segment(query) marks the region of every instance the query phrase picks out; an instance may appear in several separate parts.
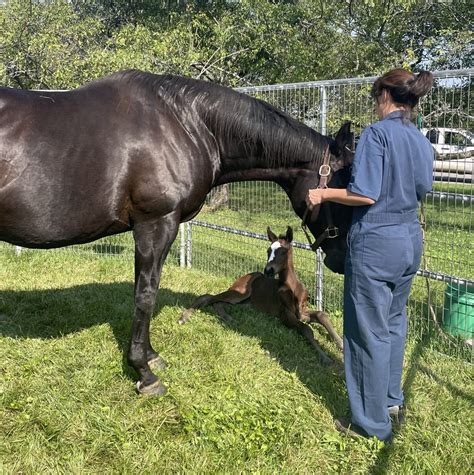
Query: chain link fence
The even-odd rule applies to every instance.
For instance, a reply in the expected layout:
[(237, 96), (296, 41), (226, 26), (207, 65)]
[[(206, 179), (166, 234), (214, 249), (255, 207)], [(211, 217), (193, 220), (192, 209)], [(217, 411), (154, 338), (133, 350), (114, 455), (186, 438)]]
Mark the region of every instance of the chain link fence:
[[(435, 186), (422, 205), (421, 220), (425, 228), (425, 248), (422, 265), (414, 284), (408, 308), (411, 335), (434, 339), (437, 349), (473, 360), (474, 300), (474, 269), (472, 252), (473, 202), (472, 170), (474, 157), (473, 118), (471, 98), (473, 69), (434, 73), (435, 83), (431, 93), (420, 102), (417, 124), (432, 143), (436, 156), (434, 167)], [(266, 257), (266, 229), (269, 225), (276, 234), (283, 233), (288, 225), (293, 227), (295, 236), (295, 266), (299, 277), (309, 289), (310, 304), (329, 312), (337, 327), (342, 328), (342, 277), (331, 272), (322, 265), (322, 255), (311, 252), (300, 228), (300, 221), (293, 211), (286, 195), (276, 184), (268, 182), (245, 182), (219, 186), (210, 193), (202, 210), (194, 221), (180, 226), (180, 232), (166, 263), (194, 268), (233, 279), (243, 274), (263, 269)], [(333, 135), (345, 120), (351, 120), (357, 138), (365, 127), (376, 120), (369, 92), (375, 77), (241, 88), (241, 92), (263, 99), (324, 134)], [(83, 245), (71, 247), (72, 252), (94, 253), (119, 256), (133, 256), (133, 243), (131, 232)]]

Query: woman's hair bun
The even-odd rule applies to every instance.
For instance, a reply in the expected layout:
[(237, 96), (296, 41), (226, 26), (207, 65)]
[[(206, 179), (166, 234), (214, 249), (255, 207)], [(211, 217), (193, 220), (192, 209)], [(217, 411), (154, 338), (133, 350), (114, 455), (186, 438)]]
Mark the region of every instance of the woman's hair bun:
[(377, 98), (382, 94), (383, 90), (387, 90), (390, 94), (394, 102), (407, 105), (412, 108), (417, 105), (419, 98), (427, 94), (430, 90), (433, 84), (433, 74), (427, 71), (422, 71), (417, 76), (406, 70), (398, 68), (390, 71), (378, 78), (374, 83), (371, 92), (372, 97)]
[(411, 94), (417, 98), (419, 98), (427, 94), (431, 90), (433, 83), (433, 76), (431, 72), (427, 71), (422, 71), (414, 77), (414, 79), (408, 82), (409, 90)]

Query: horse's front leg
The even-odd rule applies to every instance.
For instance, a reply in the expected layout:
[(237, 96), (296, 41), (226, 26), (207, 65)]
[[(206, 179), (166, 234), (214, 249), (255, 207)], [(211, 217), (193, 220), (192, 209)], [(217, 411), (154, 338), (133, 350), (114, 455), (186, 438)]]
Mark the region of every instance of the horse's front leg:
[(179, 223), (177, 213), (172, 213), (164, 217), (136, 223), (134, 227), (135, 251), (135, 308), (128, 357), (129, 364), (137, 371), (139, 378), (137, 385), (138, 391), (145, 394), (161, 395), (166, 392), (166, 388), (153, 373), (150, 368), (150, 363), (158, 367), (163, 366), (163, 361), (156, 351), (151, 346), (149, 333), (150, 321), (154, 309), (162, 268), (170, 247), (176, 236)]

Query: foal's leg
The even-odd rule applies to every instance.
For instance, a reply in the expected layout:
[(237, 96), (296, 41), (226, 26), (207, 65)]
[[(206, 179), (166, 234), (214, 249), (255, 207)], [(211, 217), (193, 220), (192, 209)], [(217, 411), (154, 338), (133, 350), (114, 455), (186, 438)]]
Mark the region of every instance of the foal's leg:
[(128, 357), (129, 364), (139, 373), (138, 392), (149, 394), (161, 395), (166, 392), (166, 388), (150, 370), (149, 363), (160, 356), (151, 348), (149, 333), (150, 320), (154, 308), (162, 267), (170, 247), (177, 234), (179, 221), (174, 213), (149, 221), (136, 223), (134, 228), (135, 248), (135, 308)]
[[(313, 331), (310, 326), (299, 320), (294, 308), (286, 301), (279, 316), (282, 322), (288, 327), (293, 328), (305, 338), (318, 353), (320, 360), (323, 365), (328, 365), (332, 363), (332, 360), (327, 355), (316, 340)], [(282, 302), (286, 300), (284, 296)]]
[(225, 321), (229, 323), (232, 322), (232, 317), (224, 310), (223, 303), (236, 304), (241, 303), (249, 298), (251, 294), (251, 285), (254, 280), (263, 274), (257, 273), (252, 273), (241, 277), (235, 281), (233, 285), (227, 290), (216, 295), (205, 294), (201, 296), (192, 304), (190, 308), (185, 310), (177, 323), (183, 324), (186, 323), (194, 312), (198, 309), (208, 305), (212, 305), (220, 317)]
[(307, 314), (311, 322), (316, 322), (320, 323), (324, 327), (335, 342), (338, 347), (342, 352), (343, 349), (343, 342), (341, 338), (337, 333), (333, 327), (328, 315), (322, 311), (309, 311)]
[(319, 356), (320, 360), (323, 365), (328, 365), (332, 363), (332, 361), (327, 355), (316, 340), (314, 336), (313, 330), (306, 324), (299, 321), (295, 325), (296, 330), (303, 336), (307, 339), (313, 348), (315, 349)]

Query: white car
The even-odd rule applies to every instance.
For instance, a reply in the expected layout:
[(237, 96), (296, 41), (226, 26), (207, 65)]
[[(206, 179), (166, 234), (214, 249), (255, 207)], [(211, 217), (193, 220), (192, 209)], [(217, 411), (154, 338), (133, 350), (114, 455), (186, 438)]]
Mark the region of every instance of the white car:
[(421, 131), (428, 139), (432, 144), (435, 151), (436, 158), (441, 159), (447, 159), (466, 158), (474, 156), (474, 134), (469, 131), (461, 129), (438, 127), (420, 129)]

